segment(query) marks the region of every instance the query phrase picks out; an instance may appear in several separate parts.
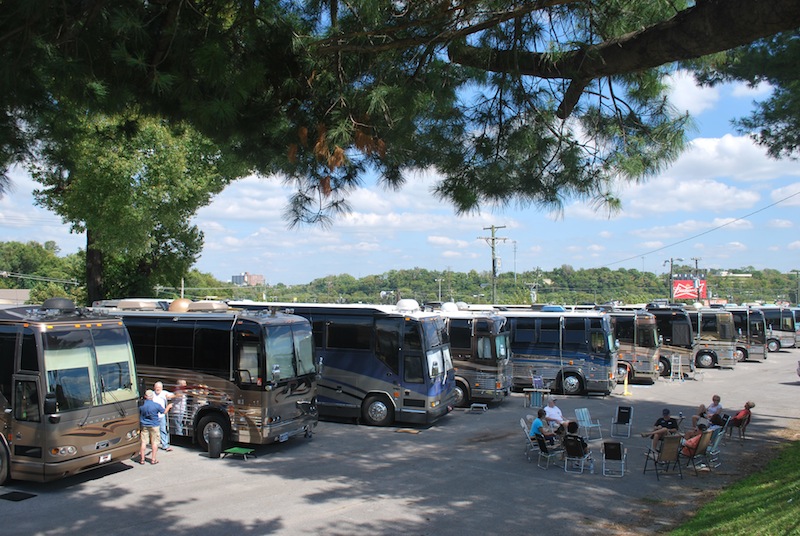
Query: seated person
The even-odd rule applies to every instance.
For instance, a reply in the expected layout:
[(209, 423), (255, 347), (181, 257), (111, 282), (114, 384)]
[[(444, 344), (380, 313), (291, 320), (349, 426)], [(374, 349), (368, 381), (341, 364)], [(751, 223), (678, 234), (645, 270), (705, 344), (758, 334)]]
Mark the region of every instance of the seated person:
[(557, 434), (563, 434), (568, 421), (564, 419), (562, 411), (555, 405), (556, 399), (550, 397), (544, 410), (546, 414), (545, 419), (546, 421)]
[(584, 437), (578, 435), (579, 426), (577, 422), (573, 421), (569, 421), (567, 424), (566, 435), (568, 437), (574, 437), (578, 439), (582, 447), (584, 454), (590, 453), (587, 442)]
[(722, 413), (721, 399), (719, 395), (713, 395), (712, 399), (712, 403), (708, 406), (701, 404), (698, 409), (698, 413), (692, 417), (692, 426), (695, 430), (701, 418), (710, 420), (711, 416), (718, 414), (721, 415)]
[(702, 434), (706, 429), (706, 425), (701, 423), (696, 428), (689, 432), (687, 432), (681, 440), (681, 454), (688, 457), (694, 456)]
[(744, 409), (740, 410), (731, 420), (731, 426), (737, 427), (741, 426), (743, 422), (751, 416), (751, 409), (756, 405), (749, 401), (745, 403)]
[(658, 450), (658, 444), (666, 435), (678, 433), (678, 423), (674, 418), (670, 416), (670, 410), (666, 408), (662, 412), (662, 417), (657, 420), (654, 425), (654, 429), (650, 432), (641, 433), (642, 437), (652, 437), (652, 450)]
[(723, 428), (724, 422), (722, 416), (718, 413), (710, 416), (709, 422), (708, 429), (713, 431)]
[(537, 418), (533, 422), (529, 434), (530, 437), (534, 437), (537, 435), (541, 435), (552, 445), (555, 443), (555, 435), (545, 423), (546, 411), (540, 408), (537, 413)]

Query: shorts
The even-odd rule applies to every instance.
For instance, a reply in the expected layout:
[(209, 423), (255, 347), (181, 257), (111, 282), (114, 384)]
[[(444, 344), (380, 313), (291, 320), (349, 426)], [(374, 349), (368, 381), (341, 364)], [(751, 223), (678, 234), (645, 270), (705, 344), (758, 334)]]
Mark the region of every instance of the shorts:
[(160, 434), (159, 425), (154, 427), (141, 427), (140, 432), (141, 442), (143, 445), (154, 444), (157, 448), (160, 443)]

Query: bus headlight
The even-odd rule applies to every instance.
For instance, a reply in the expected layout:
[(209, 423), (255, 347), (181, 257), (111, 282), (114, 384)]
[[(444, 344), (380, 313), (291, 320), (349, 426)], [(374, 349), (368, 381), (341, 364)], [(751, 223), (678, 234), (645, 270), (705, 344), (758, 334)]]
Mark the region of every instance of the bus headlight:
[(77, 450), (76, 446), (62, 446), (60, 447), (54, 447), (50, 449), (51, 455), (56, 456), (71, 456), (76, 454)]
[(126, 434), (126, 438), (127, 440), (131, 440), (135, 439), (139, 437), (139, 429), (135, 429), (130, 431)]

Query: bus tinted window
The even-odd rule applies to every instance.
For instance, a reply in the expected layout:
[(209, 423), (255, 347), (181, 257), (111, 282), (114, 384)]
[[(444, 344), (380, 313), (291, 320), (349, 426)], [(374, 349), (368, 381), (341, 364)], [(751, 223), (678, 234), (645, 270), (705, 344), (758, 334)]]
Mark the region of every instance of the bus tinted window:
[(132, 318), (125, 319), (125, 325), (128, 331), (135, 352), (136, 362), (142, 365), (155, 365), (155, 331), (152, 327), (152, 320)]
[(18, 421), (40, 422), (40, 415), (38, 399), (38, 392), (35, 381), (18, 381), (16, 385), (14, 407), (14, 416)]
[(193, 359), (193, 348), (194, 322), (188, 322), (174, 323), (170, 321), (159, 321), (156, 336), (157, 351), (156, 356), (156, 365), (161, 367), (191, 369)]
[(94, 366), (91, 345), (91, 338), (87, 331), (81, 329), (62, 333), (56, 332), (47, 332), (44, 336), (44, 361), (47, 374), (47, 391), (55, 393), (59, 411), (70, 410), (92, 405), (97, 402), (95, 394), (97, 386), (93, 384), (92, 379)]
[(515, 342), (526, 343), (532, 343), (536, 341), (535, 335), (536, 331), (535, 326), (535, 318), (517, 318), (516, 321)]
[(471, 349), (471, 331), (470, 320), (464, 319), (450, 319), (450, 326), (449, 333), (451, 345), (451, 348), (466, 349)]
[(38, 355), (36, 347), (36, 343), (33, 332), (30, 328), (24, 328), (20, 360), (20, 369), (28, 371), (39, 371)]
[(403, 321), (399, 318), (392, 318), (380, 319), (375, 320), (376, 334), (376, 357), (395, 373), (399, 373), (399, 361), (400, 335)]
[(230, 322), (204, 322), (197, 322), (194, 334), (194, 345), (195, 349), (193, 367), (196, 371), (228, 379), (230, 365), (229, 360), (231, 340), (230, 329)]
[(560, 321), (559, 317), (546, 318), (542, 318), (540, 322), (540, 330), (539, 347), (543, 348), (558, 349), (561, 341), (560, 332)]
[(11, 401), (11, 392), (12, 378), (14, 370), (14, 361), (16, 346), (16, 338), (17, 330), (16, 326), (0, 326), (0, 395)]
[(372, 326), (372, 319), (364, 317), (337, 317), (329, 319), (327, 327), (327, 348), (334, 348), (359, 349), (370, 350), (370, 345)]
[(293, 325), (292, 330), (296, 360), (296, 372), (298, 376), (308, 374), (316, 373), (316, 367), (313, 358), (314, 353), (313, 340), (311, 331), (307, 326)]
[(126, 334), (123, 328), (118, 329), (97, 330), (93, 332), (98, 369), (101, 385), (101, 390), (104, 395), (108, 393), (113, 400), (134, 399), (138, 397), (134, 385), (131, 364), (132, 360)]
[(404, 356), (404, 381), (411, 383), (424, 383), (423, 370), (423, 365), (422, 356), (417, 354), (409, 355), (408, 354)]
[(422, 347), (421, 337), (417, 328), (418, 324), (407, 320), (405, 323), (403, 347), (406, 351), (420, 351)]
[(295, 376), (293, 364), (294, 360), (294, 350), (292, 333), (290, 326), (286, 325), (281, 326), (269, 326), (266, 328), (267, 332), (266, 347), (267, 369), (267, 378), (272, 379), (273, 372), (279, 371), (281, 379)]
[(567, 350), (578, 351), (586, 346), (585, 327), (585, 322), (583, 318), (564, 317), (564, 335), (563, 348)]

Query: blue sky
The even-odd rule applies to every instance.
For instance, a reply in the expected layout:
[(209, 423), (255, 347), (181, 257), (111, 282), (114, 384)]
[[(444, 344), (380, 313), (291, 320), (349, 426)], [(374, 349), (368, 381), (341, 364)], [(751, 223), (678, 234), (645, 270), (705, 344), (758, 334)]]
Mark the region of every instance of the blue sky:
[[(800, 239), (798, 235), (800, 198), (800, 161), (768, 159), (764, 150), (733, 130), (730, 119), (748, 114), (754, 100), (764, 97), (769, 88), (751, 89), (738, 85), (698, 89), (690, 77), (679, 73), (672, 79), (672, 102), (693, 115), (697, 126), (688, 148), (672, 166), (641, 184), (624, 186), (618, 191), (623, 203), (622, 212), (610, 218), (584, 203), (569, 202), (560, 216), (532, 209), (487, 207), (480, 213), (461, 217), (430, 194), (436, 176), (429, 172), (415, 173), (400, 192), (387, 191), (368, 181), (350, 197), (352, 212), (325, 229), (310, 227), (289, 229), (281, 216), (290, 193), (277, 178), (248, 177), (231, 185), (194, 219), (205, 235), (205, 247), (195, 267), (226, 282), (232, 275), (247, 272), (264, 275), (268, 283), (301, 284), (327, 275), (347, 273), (357, 277), (416, 267), (444, 271), (491, 271), (491, 250), (484, 237), (490, 236), (489, 226), (499, 226), (497, 254), (501, 258), (500, 272), (521, 272), (539, 268), (547, 271), (565, 264), (577, 268), (628, 268), (659, 273), (669, 272), (663, 261), (682, 257), (687, 265), (703, 268), (774, 268), (785, 272), (800, 268)], [(0, 241), (55, 241), (65, 255), (85, 246), (85, 236), (72, 234), (55, 214), (33, 205), (31, 192), (36, 184), (19, 168), (12, 173), (13, 190), (0, 200)]]

